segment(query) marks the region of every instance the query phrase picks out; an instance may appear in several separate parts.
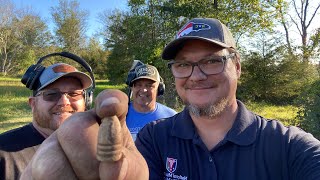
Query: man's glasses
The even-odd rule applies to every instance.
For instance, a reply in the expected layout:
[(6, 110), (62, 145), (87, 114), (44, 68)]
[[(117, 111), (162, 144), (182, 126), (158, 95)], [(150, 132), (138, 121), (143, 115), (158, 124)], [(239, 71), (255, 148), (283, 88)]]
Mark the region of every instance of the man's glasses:
[(58, 90), (44, 90), (46, 91), (41, 91), (36, 94), (35, 96), (39, 96), (41, 95), (43, 96), (43, 100), (48, 101), (57, 102), (63, 96), (61, 95), (66, 95), (67, 98), (71, 101), (76, 101), (84, 98), (84, 91), (82, 90), (76, 90), (68, 92), (62, 92)]
[(168, 63), (168, 68), (170, 68), (175, 78), (187, 78), (191, 76), (193, 72), (195, 66), (199, 66), (198, 67), (203, 74), (208, 75), (213, 75), (218, 74), (224, 71), (225, 66), (225, 62), (230, 58), (232, 58), (235, 56), (235, 52), (225, 56), (211, 56), (207, 58), (203, 59), (198, 62), (194, 63), (185, 61), (172, 61)]

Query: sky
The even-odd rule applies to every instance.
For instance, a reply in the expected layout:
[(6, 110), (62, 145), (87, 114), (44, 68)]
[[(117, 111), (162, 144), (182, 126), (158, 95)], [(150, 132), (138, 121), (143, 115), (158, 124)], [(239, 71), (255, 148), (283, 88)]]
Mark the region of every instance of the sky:
[[(127, 8), (127, 0), (78, 0), (80, 7), (81, 10), (86, 10), (89, 12), (88, 23), (88, 30), (87, 35), (90, 36), (94, 33), (99, 29), (100, 25), (97, 18), (98, 14), (106, 10), (111, 11), (117, 9), (118, 9), (122, 10)], [(49, 21), (48, 26), (49, 24), (49, 29), (53, 29), (53, 24), (51, 19), (50, 8), (54, 6), (55, 7), (59, 4), (59, 0), (11, 0), (17, 9), (24, 8), (32, 9), (35, 13), (39, 13), (40, 16), (47, 21)]]

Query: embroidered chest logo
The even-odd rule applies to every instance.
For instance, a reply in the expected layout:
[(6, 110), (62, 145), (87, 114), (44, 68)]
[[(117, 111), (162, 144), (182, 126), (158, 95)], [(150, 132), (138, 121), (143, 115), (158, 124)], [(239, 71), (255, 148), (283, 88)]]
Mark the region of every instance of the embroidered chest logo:
[(171, 173), (172, 173), (176, 170), (177, 164), (177, 159), (172, 158), (168, 158), (167, 156), (166, 167), (167, 171)]
[(173, 173), (176, 171), (177, 167), (177, 164), (178, 160), (174, 158), (167, 157), (166, 162), (166, 168), (167, 172), (164, 172), (164, 177), (165, 175), (164, 179), (167, 180), (186, 180), (189, 178), (186, 176), (180, 174), (184, 172), (179, 172), (177, 171), (176, 173), (178, 174)]

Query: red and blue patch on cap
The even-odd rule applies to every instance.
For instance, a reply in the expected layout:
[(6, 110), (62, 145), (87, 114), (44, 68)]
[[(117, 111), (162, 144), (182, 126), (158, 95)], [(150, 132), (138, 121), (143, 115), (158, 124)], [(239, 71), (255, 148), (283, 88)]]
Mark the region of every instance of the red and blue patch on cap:
[(177, 34), (176, 38), (179, 38), (186, 35), (190, 34), (192, 32), (196, 32), (204, 30), (208, 30), (211, 29), (211, 26), (207, 24), (203, 23), (195, 23), (191, 22), (189, 23), (182, 28)]

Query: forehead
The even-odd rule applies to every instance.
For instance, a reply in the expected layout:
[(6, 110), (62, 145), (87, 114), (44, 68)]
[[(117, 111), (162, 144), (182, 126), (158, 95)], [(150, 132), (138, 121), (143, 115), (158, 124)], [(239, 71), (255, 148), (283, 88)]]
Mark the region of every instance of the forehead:
[(45, 88), (43, 89), (51, 89), (55, 88), (62, 89), (82, 89), (82, 85), (81, 81), (77, 78), (73, 77), (64, 77), (60, 78), (51, 84), (49, 85)]
[(224, 55), (224, 48), (208, 42), (200, 40), (189, 40), (184, 43), (182, 47), (178, 52), (175, 58), (175, 60), (182, 60), (189, 59), (195, 57), (204, 57), (214, 55), (220, 56)]

